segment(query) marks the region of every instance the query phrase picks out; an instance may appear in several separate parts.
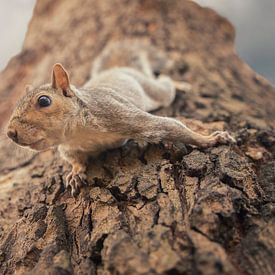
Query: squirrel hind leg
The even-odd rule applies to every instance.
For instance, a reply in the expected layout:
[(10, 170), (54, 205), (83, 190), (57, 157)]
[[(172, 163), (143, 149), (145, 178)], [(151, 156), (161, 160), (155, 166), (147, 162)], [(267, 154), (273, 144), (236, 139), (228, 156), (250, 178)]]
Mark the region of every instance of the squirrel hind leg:
[(140, 85), (145, 92), (145, 96), (144, 101), (146, 106), (145, 111), (152, 111), (158, 108), (163, 107), (167, 107), (172, 103), (174, 99), (176, 94), (172, 79), (168, 76), (163, 75), (158, 78), (151, 78), (135, 70), (129, 69), (131, 70), (126, 69), (122, 70), (127, 74), (134, 78)]

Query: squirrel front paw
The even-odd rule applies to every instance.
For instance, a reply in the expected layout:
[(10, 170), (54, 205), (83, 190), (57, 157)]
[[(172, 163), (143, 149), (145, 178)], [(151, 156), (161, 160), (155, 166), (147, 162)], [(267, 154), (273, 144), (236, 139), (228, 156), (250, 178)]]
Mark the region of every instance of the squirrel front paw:
[(236, 142), (235, 138), (230, 135), (227, 131), (216, 131), (214, 132), (208, 136), (205, 136), (196, 144), (198, 147), (205, 148), (211, 147), (220, 144), (232, 144), (236, 143)]
[(234, 143), (232, 144), (236, 143), (236, 142), (235, 138), (230, 135), (227, 131), (216, 131), (214, 132), (210, 135), (212, 139), (214, 144), (212, 145), (219, 144), (223, 144)]
[(83, 172), (79, 172), (77, 173), (73, 171), (71, 171), (66, 178), (65, 187), (68, 188), (70, 187), (71, 188), (71, 192), (72, 196), (76, 196), (79, 193), (80, 189), (82, 186), (87, 184), (87, 175)]

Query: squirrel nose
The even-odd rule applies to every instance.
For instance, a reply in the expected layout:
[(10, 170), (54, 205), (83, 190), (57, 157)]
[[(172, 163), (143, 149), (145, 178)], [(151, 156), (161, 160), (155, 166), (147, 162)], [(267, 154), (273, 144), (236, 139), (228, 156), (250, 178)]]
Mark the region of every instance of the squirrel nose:
[(17, 132), (15, 129), (9, 129), (7, 133), (7, 136), (13, 140), (13, 141), (17, 142), (18, 141), (18, 137)]

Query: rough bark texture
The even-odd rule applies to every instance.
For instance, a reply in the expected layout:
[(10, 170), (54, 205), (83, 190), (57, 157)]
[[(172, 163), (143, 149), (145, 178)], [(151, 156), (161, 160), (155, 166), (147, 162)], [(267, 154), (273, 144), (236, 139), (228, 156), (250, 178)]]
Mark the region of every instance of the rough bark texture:
[(56, 62), (62, 62), (71, 73), (72, 82), (76, 85), (81, 85), (87, 80), (93, 59), (110, 40), (128, 37), (149, 37), (152, 43), (169, 53), (177, 63), (169, 73), (173, 78), (190, 82), (194, 86), (191, 93), (179, 93), (173, 106), (156, 112), (161, 115), (184, 117), (187, 124), (202, 132), (225, 128), (233, 132), (239, 143), (234, 146), (223, 146), (202, 150), (190, 147), (165, 149), (162, 144), (139, 147), (133, 140), (122, 148), (104, 153), (99, 158), (89, 161), (89, 184), (75, 200), (64, 188), (63, 180), (69, 168), (54, 151), (37, 154), (22, 153), (3, 137), (0, 141), (1, 150), (0, 163), (0, 274), (229, 274), (274, 274), (275, 246), (274, 193), (274, 119), (275, 99), (274, 88), (239, 59), (234, 50), (234, 30), (230, 23), (210, 10), (201, 8), (189, 1), (152, 1), (148, 0), (132, 1), (122, 0), (112, 1), (72, 0), (68, 1), (38, 0), (22, 52), (11, 60), (7, 67), (0, 75), (1, 84), (0, 91), (1, 96), (0, 109), (1, 125), (4, 125), (17, 98), (23, 93), (25, 84), (31, 83), (38, 84), (49, 81), (51, 66)]

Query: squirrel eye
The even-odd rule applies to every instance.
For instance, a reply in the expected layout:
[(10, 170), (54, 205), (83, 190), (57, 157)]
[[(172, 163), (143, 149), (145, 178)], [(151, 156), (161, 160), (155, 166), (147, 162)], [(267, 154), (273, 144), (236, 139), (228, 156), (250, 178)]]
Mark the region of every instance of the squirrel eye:
[(47, 96), (40, 96), (38, 99), (38, 103), (40, 107), (46, 107), (50, 105), (51, 103), (51, 99)]

